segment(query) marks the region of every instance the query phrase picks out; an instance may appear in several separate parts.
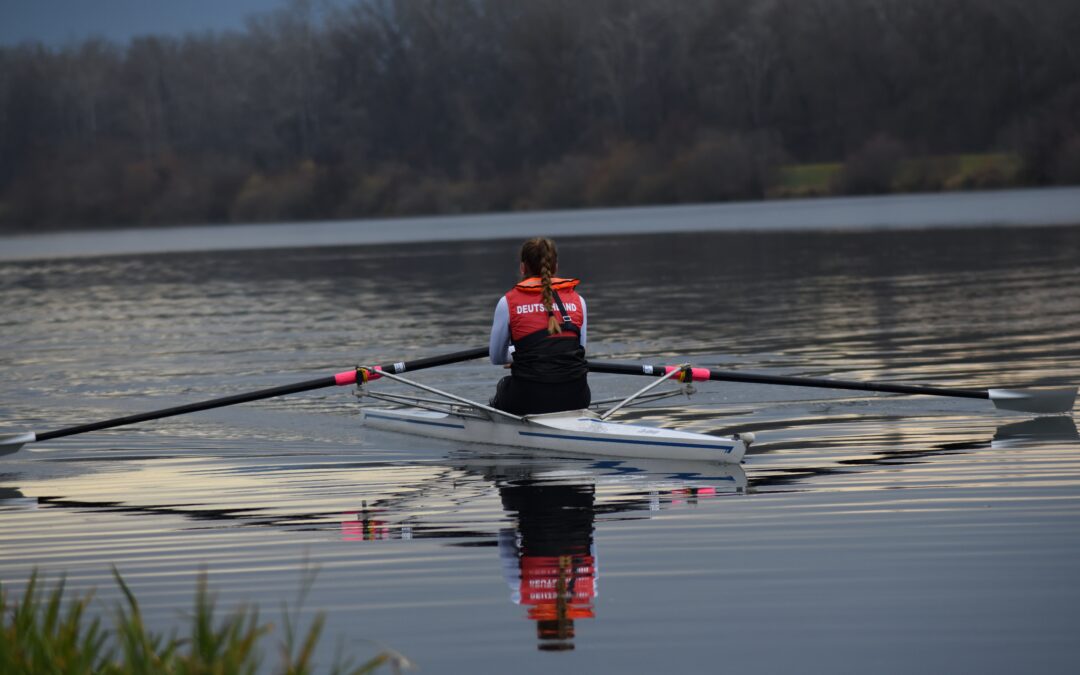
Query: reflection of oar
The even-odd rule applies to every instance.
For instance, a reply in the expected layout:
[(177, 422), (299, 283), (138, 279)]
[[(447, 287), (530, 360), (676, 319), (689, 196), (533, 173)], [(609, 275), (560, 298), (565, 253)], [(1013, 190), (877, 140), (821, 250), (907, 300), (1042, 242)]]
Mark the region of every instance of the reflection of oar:
[(1080, 436), (1075, 423), (1071, 417), (1062, 416), (1042, 417), (1004, 425), (998, 427), (991, 442), (991, 448), (1006, 448), (1031, 443), (1080, 443)]
[[(328, 387), (355, 384), (358, 370), (354, 369), (321, 378), (199, 402), (117, 418), (40, 433), (28, 432), (0, 436), (0, 454), (7, 454), (19, 449), (24, 444), (52, 439), (151, 420), (307, 391)], [(483, 347), (444, 355), (424, 358), (408, 362), (400, 362), (374, 367), (368, 371), (371, 379), (378, 377), (377, 370), (399, 373), (475, 359), (488, 355), (488, 347)]]
[[(1064, 413), (1072, 410), (1077, 393), (1077, 387), (1054, 389), (994, 389), (984, 390), (950, 389), (937, 387), (876, 382), (861, 382), (819, 378), (775, 376), (698, 368), (690, 368), (688, 380), (699, 381), (712, 380), (837, 389), (872, 391), (914, 395), (925, 395), (985, 399), (990, 399), (999, 409), (1037, 413)], [(590, 372), (606, 373), (663, 376), (679, 367), (622, 363), (589, 361)]]

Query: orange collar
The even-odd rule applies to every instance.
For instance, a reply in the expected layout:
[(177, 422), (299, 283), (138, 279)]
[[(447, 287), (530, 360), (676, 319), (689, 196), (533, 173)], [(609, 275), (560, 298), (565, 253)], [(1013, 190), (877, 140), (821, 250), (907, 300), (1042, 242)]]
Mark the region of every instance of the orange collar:
[[(515, 288), (522, 291), (532, 293), (538, 293), (542, 292), (542, 283), (540, 277), (530, 277), (516, 284)], [(551, 279), (553, 290), (558, 291), (572, 289), (581, 282), (577, 279), (568, 279), (553, 277)]]

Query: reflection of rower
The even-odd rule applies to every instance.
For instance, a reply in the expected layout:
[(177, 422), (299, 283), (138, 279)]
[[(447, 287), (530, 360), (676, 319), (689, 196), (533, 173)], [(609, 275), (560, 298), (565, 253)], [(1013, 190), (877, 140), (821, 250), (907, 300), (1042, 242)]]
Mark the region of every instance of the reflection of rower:
[(362, 511), (347, 512), (343, 514), (346, 518), (342, 523), (342, 541), (368, 541), (398, 538), (403, 539), (411, 539), (411, 529), (406, 526), (401, 526), (399, 534), (395, 537), (390, 525), (385, 521), (377, 518), (379, 511), (369, 511), (366, 501), (364, 501)]
[(590, 484), (553, 484), (527, 480), (498, 485), (504, 507), (516, 516), (517, 528), (500, 531), (499, 546), (507, 578), (514, 590), (514, 603), (529, 606), (528, 617), (537, 622), (538, 647), (543, 650), (573, 650), (574, 619), (593, 618), (593, 600), (597, 594), (597, 570), (593, 542), (594, 510), (594, 486)]
[[(493, 453), (480, 454), (463, 450), (446, 459), (453, 469), (431, 478), (420, 490), (402, 489), (395, 494), (369, 503), (364, 501), (361, 509), (347, 513), (341, 524), (344, 541), (458, 537), (469, 540), (490, 536), (489, 532), (448, 528), (446, 524), (420, 515), (415, 503), (431, 497), (458, 506), (489, 493), (491, 483), (497, 488), (503, 507), (515, 520), (514, 527), (498, 531), (497, 540), (506, 578), (511, 587), (513, 602), (527, 606), (527, 617), (536, 623), (539, 649), (547, 651), (573, 650), (576, 619), (593, 618), (598, 576), (594, 539), (596, 517), (634, 518), (626, 514), (697, 505), (700, 501), (722, 495), (744, 495), (748, 480), (739, 465), (684, 461), (545, 458), (523, 458), (518, 452)], [(466, 478), (481, 477), (482, 490)], [(602, 490), (599, 504), (596, 497), (598, 485)], [(438, 509), (444, 518), (448, 511)]]

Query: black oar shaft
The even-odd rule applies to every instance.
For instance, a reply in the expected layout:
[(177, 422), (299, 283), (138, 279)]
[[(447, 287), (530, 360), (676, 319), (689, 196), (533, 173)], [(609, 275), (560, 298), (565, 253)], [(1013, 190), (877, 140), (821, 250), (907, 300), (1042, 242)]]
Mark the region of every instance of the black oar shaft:
[(489, 348), (484, 346), (443, 355), (422, 358), (407, 362), (401, 362), (379, 366), (377, 368), (397, 373), (417, 370), (431, 367), (451, 364), (489, 356)]
[[(870, 391), (905, 394), (942, 396), (983, 399), (990, 399), (990, 393), (985, 390), (949, 389), (937, 387), (917, 385), (907, 385), (868, 381), (864, 382), (819, 378), (764, 375), (743, 372), (693, 368), (693, 380), (707, 380), (787, 385), (805, 387)], [(621, 374), (648, 375), (660, 377), (667, 374), (669, 366), (663, 366), (610, 362), (600, 362), (590, 361), (589, 366), (590, 372)]]
[(141, 422), (221, 407), (279, 396), (336, 385), (335, 375), (327, 377), (225, 397), (117, 418), (55, 430), (37, 435), (37, 440), (41, 441)]
[[(229, 396), (81, 425), (36, 434), (36, 440), (41, 441), (184, 414), (323, 388), (355, 383), (355, 377), (349, 378), (347, 372), (335, 375)], [(488, 354), (488, 347), (483, 347), (444, 355), (382, 365), (374, 368), (395, 372), (404, 372), (480, 358)]]

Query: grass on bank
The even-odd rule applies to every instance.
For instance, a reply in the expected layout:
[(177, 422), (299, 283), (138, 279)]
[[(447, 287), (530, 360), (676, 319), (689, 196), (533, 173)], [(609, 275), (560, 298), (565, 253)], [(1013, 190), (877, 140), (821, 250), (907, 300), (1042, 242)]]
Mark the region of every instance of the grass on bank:
[[(894, 193), (948, 191), (1002, 188), (1021, 184), (1022, 159), (1017, 155), (1008, 153), (982, 153), (896, 159), (889, 162), (887, 158), (881, 182), (872, 192), (885, 194)], [(775, 185), (770, 188), (767, 196), (773, 198), (790, 198), (828, 196), (837, 196), (850, 193), (845, 183), (852, 168), (842, 162), (787, 165), (778, 170)]]
[(802, 197), (821, 196), (830, 194), (837, 177), (843, 169), (843, 163), (828, 163), (788, 165), (781, 168), (778, 173), (777, 184), (771, 192), (771, 196), (786, 197)]
[[(136, 597), (115, 568), (112, 572), (126, 599), (116, 607), (110, 630), (88, 612), (92, 594), (65, 598), (65, 583), (61, 579), (50, 591), (42, 587), (36, 570), (31, 576), (21, 601), (10, 601), (5, 588), (0, 585), (0, 673), (7, 675), (77, 674), (126, 675), (252, 674), (263, 671), (265, 652), (277, 651), (277, 666), (268, 671), (285, 675), (304, 675), (318, 671), (313, 657), (325, 622), (321, 613), (304, 633), (298, 629), (297, 616), (285, 608), (283, 620), (285, 637), (276, 644), (267, 645), (274, 625), (260, 621), (257, 608), (244, 606), (224, 616), (219, 616), (205, 573), (200, 576), (196, 591), (194, 612), (186, 635), (156, 633), (146, 628)], [(352, 665), (338, 656), (332, 665), (317, 672), (356, 675), (377, 672), (383, 665), (395, 673), (412, 666), (402, 655), (385, 650), (361, 665)]]

